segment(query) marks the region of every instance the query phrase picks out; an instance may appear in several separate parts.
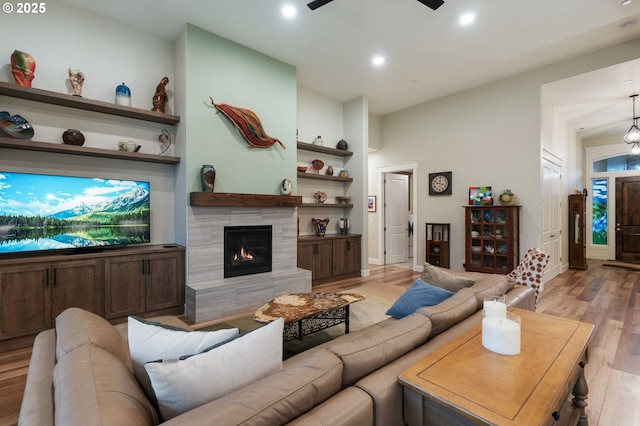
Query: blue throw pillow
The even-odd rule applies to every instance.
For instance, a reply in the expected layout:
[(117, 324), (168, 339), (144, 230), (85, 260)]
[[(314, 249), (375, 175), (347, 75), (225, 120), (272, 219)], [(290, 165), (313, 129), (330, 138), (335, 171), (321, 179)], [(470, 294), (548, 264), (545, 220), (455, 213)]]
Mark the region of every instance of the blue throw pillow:
[(455, 294), (455, 293), (427, 283), (421, 279), (419, 277), (413, 284), (389, 309), (386, 314), (399, 319), (414, 313), (418, 309), (422, 307), (435, 305), (445, 300)]

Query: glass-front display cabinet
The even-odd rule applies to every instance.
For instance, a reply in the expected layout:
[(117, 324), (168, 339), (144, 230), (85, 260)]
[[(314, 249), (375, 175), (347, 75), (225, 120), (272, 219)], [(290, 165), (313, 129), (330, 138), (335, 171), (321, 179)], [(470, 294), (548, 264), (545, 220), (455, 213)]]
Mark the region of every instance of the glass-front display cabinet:
[(517, 266), (519, 261), (519, 212), (520, 206), (465, 206), (465, 270), (477, 272), (507, 274)]

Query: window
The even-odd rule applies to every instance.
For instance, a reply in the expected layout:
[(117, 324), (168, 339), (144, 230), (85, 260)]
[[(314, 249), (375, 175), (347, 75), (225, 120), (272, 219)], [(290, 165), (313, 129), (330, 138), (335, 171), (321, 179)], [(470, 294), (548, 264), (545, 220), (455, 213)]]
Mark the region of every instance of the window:
[(607, 235), (608, 225), (608, 178), (602, 178), (600, 179), (592, 179), (592, 198), (593, 202), (592, 217), (592, 244), (597, 245), (607, 245), (608, 241)]
[(633, 156), (626, 154), (604, 159), (593, 162), (593, 173), (608, 172), (631, 170), (640, 170), (640, 156)]

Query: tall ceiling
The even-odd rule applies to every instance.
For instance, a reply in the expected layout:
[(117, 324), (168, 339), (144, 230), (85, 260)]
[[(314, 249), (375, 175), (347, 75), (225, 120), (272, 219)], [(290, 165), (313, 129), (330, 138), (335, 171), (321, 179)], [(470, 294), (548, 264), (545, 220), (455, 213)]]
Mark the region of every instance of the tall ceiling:
[[(336, 0), (312, 12), (305, 4), (310, 0), (108, 0), (63, 0), (68, 4), (111, 19), (171, 41), (175, 40), (186, 24), (190, 23), (296, 67), (299, 85), (337, 100), (346, 101), (362, 95), (368, 97), (370, 113), (382, 115), (558, 61), (640, 37), (640, 0), (635, 0), (623, 7), (620, 0), (447, 0), (436, 12), (415, 0)], [(598, 135), (591, 110), (601, 113), (595, 104), (617, 101), (627, 107), (619, 121), (630, 120), (630, 100), (626, 97), (640, 87), (640, 70), (628, 70), (616, 73), (625, 80), (637, 78), (637, 83), (624, 85), (620, 81), (608, 82), (585, 81), (557, 87), (558, 93), (548, 94), (567, 110), (566, 114), (575, 126), (591, 129), (590, 138)], [(475, 12), (476, 20), (466, 27), (458, 23), (460, 16), (466, 12)], [(284, 18), (280, 9), (287, 4), (294, 6), (298, 12), (293, 19)], [(382, 55), (387, 59), (383, 66), (374, 67), (371, 62), (373, 55)], [(585, 87), (599, 95), (591, 99), (584, 93)], [(567, 105), (579, 104), (575, 111)]]

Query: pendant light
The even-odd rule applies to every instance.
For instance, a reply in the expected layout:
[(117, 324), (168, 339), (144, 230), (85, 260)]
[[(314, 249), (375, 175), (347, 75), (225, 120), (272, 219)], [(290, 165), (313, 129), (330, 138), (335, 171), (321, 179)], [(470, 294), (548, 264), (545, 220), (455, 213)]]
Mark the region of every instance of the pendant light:
[[(628, 144), (632, 144), (637, 145), (640, 141), (640, 128), (638, 128), (637, 123), (638, 118), (635, 113), (635, 101), (638, 94), (635, 94), (630, 96), (633, 100), (633, 124), (625, 135), (623, 139)], [(632, 145), (632, 149), (634, 148)]]

